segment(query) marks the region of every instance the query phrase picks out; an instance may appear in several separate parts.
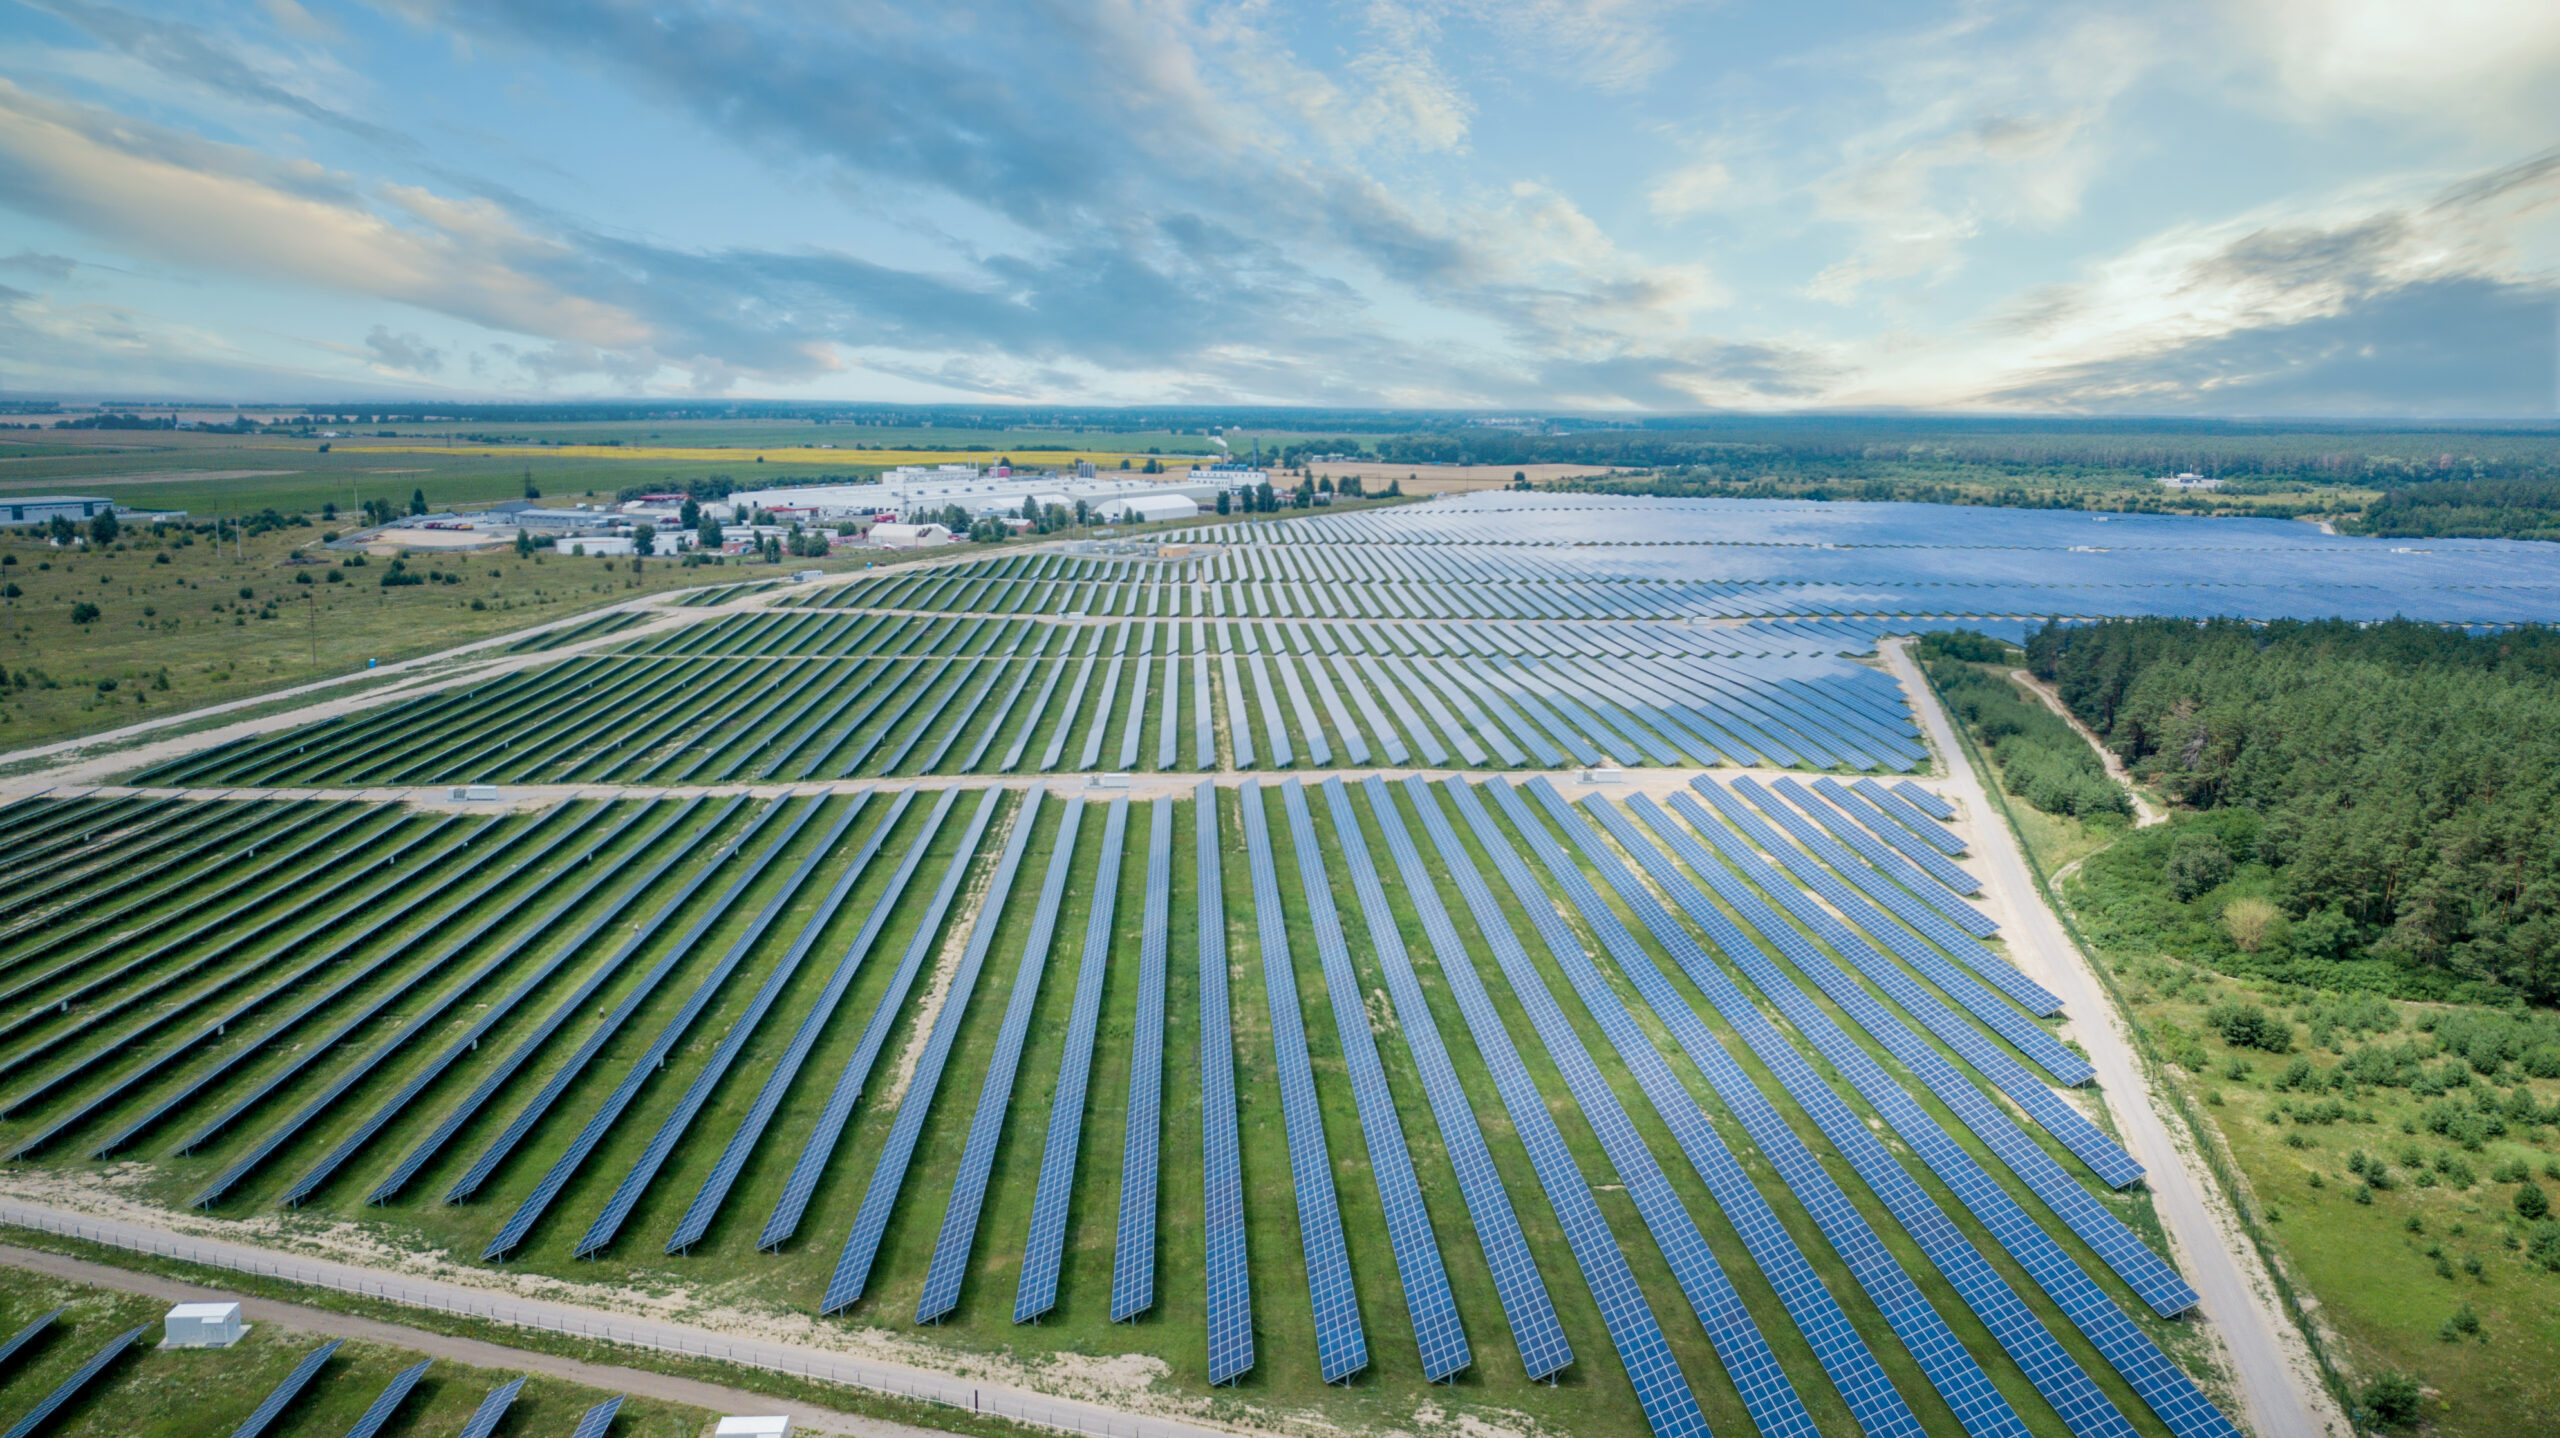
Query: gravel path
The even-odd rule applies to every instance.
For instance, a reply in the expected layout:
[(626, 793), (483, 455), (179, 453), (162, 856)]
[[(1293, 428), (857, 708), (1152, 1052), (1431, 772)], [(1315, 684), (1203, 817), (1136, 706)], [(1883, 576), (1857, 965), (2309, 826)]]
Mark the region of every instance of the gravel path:
[[(18, 1199), (0, 1200), (0, 1225), (62, 1234), (125, 1249), (443, 1312), (507, 1326), (548, 1330), (681, 1355), (710, 1358), (997, 1416), (1096, 1438), (1236, 1438), (1236, 1431), (1181, 1419), (1129, 1413), (1095, 1403), (976, 1381), (933, 1370), (855, 1356), (836, 1349), (751, 1338), (677, 1322), (516, 1295), (480, 1286), (376, 1269), (227, 1239), (189, 1235), (130, 1220), (79, 1213)], [(566, 1361), (490, 1343), (474, 1343), (472, 1364), (562, 1373), (587, 1383), (717, 1408), (731, 1400), (700, 1398), (644, 1385), (687, 1381), (592, 1364), (553, 1369)], [(472, 1343), (385, 1324), (393, 1342), (434, 1354), (438, 1343)], [(355, 1333), (355, 1318), (279, 1304), (309, 1317), (281, 1322), (325, 1325), (322, 1331)], [(698, 1392), (735, 1394), (770, 1413), (773, 1400), (711, 1384), (695, 1384)], [(889, 1435), (924, 1431), (875, 1422), (839, 1431)], [(841, 1414), (828, 1416), (849, 1425), (869, 1422)], [(243, 1298), (244, 1311), (254, 1318), (256, 1301)]]
[(243, 1295), (49, 1252), (0, 1244), (0, 1265), (73, 1282), (177, 1303), (236, 1298), (247, 1321), (332, 1338), (346, 1338), (393, 1347), (434, 1359), (490, 1370), (546, 1375), (608, 1392), (680, 1403), (724, 1415), (789, 1413), (796, 1431), (857, 1435), (861, 1438), (932, 1438), (932, 1430), (826, 1410), (745, 1389), (630, 1368), (596, 1364), (280, 1301)]
[(2085, 1047), (2128, 1150), (2146, 1169), (2146, 1181), (2171, 1242), (2173, 1259), (2201, 1296), (2199, 1310), (2224, 1345), (2245, 1424), (2263, 1438), (2294, 1438), (2351, 1432), (2320, 1377), (2307, 1345), (2284, 1312), (2259, 1255), (2191, 1143), (2182, 1141), (2152, 1095), (2123, 1016), (2039, 893), (2013, 833), (2004, 825), (1941, 708), (1908, 654), (1907, 641), (1887, 641), (1880, 648), (1909, 693), (1949, 774), (1939, 788), (1977, 820), (1972, 826), (1991, 898), (2008, 911), (2002, 933), (2024, 969), (2060, 997), (2072, 1019), (2071, 1036)]

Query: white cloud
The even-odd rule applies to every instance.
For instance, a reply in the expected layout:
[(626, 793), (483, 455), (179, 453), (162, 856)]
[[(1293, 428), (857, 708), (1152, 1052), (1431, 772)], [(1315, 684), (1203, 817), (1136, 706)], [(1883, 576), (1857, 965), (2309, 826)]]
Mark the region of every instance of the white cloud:
[(2549, 138), (2560, 115), (2552, 74), (2560, 65), (2560, 7), (2547, 0), (2246, 0), (2223, 11), (2254, 62), (2273, 74), (2292, 107), (2311, 120), (2344, 113), (2381, 113), (2459, 132), (2495, 125), (2508, 140)]

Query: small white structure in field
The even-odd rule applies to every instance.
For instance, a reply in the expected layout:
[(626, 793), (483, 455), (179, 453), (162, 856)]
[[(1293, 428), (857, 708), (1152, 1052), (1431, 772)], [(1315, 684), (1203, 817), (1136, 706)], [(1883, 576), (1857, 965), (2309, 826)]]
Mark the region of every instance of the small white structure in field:
[(1580, 769), (1577, 776), (1579, 783), (1587, 785), (1621, 784), (1625, 782), (1624, 770), (1613, 767), (1596, 767)]
[(238, 1342), (248, 1330), (241, 1320), (241, 1306), (236, 1300), (179, 1304), (165, 1315), (163, 1346), (169, 1348), (226, 1348)]
[(495, 802), (501, 798), (496, 786), (482, 784), (451, 786), (449, 793), (450, 801)]
[(794, 582), (811, 582), (823, 578), (824, 572), (816, 569), (807, 569), (795, 572), (791, 577)]
[(912, 524), (883, 523), (874, 525), (867, 536), (875, 546), (894, 548), (926, 547), (952, 543), (953, 537), (948, 527), (938, 523)]
[(715, 1438), (790, 1438), (792, 1423), (787, 1415), (765, 1416), (731, 1416), (721, 1418), (715, 1430)]

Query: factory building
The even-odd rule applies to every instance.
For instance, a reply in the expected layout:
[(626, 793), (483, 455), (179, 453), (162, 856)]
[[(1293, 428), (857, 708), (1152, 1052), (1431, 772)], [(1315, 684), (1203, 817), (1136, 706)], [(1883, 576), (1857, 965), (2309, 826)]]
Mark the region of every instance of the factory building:
[(1212, 506), (1225, 485), (1196, 477), (1167, 482), (1120, 475), (1063, 473), (1015, 474), (1000, 469), (982, 472), (965, 465), (935, 467), (888, 470), (879, 483), (799, 486), (735, 492), (725, 502), (740, 515), (759, 510), (823, 523), (884, 517), (908, 521), (937, 515), (956, 505), (972, 516), (1019, 515), (1027, 499), (1043, 507), (1053, 504), (1072, 510), (1077, 501), (1108, 517), (1118, 517), (1130, 499), (1173, 497), (1187, 500), (1197, 509)]
[(114, 501), (108, 498), (61, 495), (37, 495), (33, 496), (11, 496), (0, 500), (0, 526), (46, 525), (57, 516), (83, 524), (97, 515), (114, 509)]

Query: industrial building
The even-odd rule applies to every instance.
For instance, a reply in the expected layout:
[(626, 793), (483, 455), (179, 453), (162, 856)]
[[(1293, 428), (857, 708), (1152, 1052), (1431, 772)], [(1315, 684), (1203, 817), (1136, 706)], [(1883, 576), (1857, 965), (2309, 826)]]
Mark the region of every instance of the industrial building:
[(1025, 501), (1071, 508), (1080, 501), (1107, 520), (1125, 518), (1128, 500), (1179, 497), (1199, 509), (1211, 506), (1228, 485), (1198, 476), (1180, 480), (1154, 480), (1125, 475), (1022, 474), (954, 465), (887, 471), (878, 483), (798, 486), (735, 492), (725, 502), (739, 516), (761, 510), (780, 518), (822, 523), (885, 518), (910, 521), (957, 506), (973, 516), (1020, 514)]
[(98, 497), (59, 495), (37, 495), (33, 496), (12, 496), (0, 501), (0, 525), (18, 526), (47, 524), (57, 516), (76, 522), (84, 522), (115, 508), (114, 500)]

